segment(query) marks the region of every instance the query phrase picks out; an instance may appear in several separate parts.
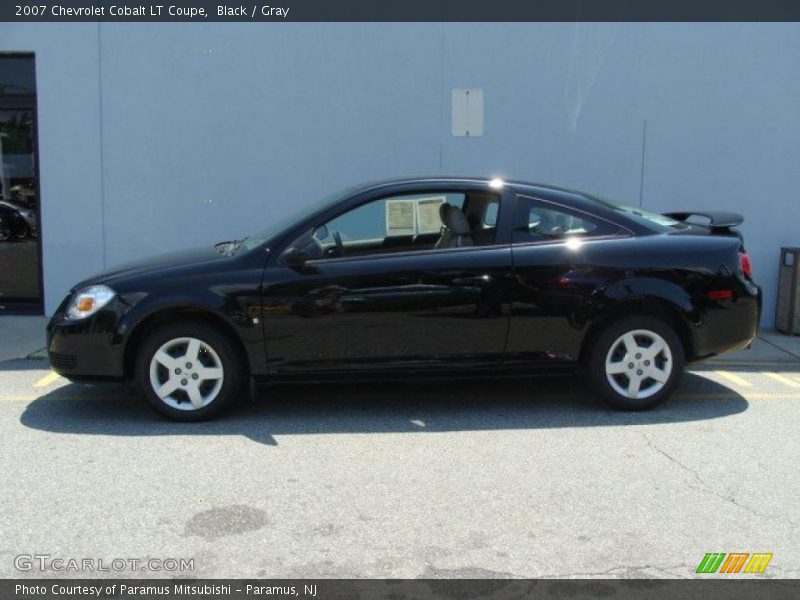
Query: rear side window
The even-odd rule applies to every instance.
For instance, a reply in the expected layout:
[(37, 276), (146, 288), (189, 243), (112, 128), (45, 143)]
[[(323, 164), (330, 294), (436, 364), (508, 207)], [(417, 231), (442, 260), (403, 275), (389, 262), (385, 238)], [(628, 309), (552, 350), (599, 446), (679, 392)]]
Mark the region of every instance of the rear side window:
[(525, 196), (518, 196), (516, 205), (513, 243), (520, 243), (579, 238), (587, 238), (621, 234), (621, 228), (601, 219), (592, 217), (559, 205), (544, 202)]
[(495, 200), (487, 203), (483, 217), (483, 228), (495, 227), (497, 223), (497, 219), (499, 206), (499, 202)]

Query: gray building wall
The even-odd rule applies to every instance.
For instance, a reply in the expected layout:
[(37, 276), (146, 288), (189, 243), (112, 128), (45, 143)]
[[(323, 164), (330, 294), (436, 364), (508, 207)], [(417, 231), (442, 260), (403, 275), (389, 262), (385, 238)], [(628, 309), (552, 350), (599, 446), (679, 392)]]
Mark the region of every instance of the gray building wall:
[[(4, 24), (0, 24), (0, 51), (35, 51), (37, 70), (45, 302), (49, 314), (75, 281), (107, 266), (154, 253), (242, 236), (336, 189), (373, 179), (424, 174), (483, 174), (555, 183), (590, 191), (658, 211), (686, 208), (724, 208), (745, 214), (744, 230), (758, 281), (766, 287), (764, 325), (773, 323), (779, 246), (800, 244), (798, 200), (800, 149), (800, 24), (545, 23), (513, 24), (418, 23), (414, 24)], [(450, 131), (450, 89), (480, 86), (485, 94), (485, 135), (471, 138), (453, 137)]]

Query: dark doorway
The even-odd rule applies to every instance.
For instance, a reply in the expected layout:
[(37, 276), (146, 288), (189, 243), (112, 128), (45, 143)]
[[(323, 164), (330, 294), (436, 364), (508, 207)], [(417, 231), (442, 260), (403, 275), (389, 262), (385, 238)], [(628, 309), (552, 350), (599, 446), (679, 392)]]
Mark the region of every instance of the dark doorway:
[(42, 290), (40, 232), (40, 207), (37, 152), (35, 65), (33, 54), (14, 54), (2, 53), (0, 57), (0, 313), (42, 313)]

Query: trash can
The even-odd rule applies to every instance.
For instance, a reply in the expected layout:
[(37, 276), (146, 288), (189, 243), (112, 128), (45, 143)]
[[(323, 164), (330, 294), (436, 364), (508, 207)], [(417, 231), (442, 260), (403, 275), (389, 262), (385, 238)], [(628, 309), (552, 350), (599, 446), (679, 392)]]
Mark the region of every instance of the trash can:
[(776, 316), (776, 329), (790, 335), (800, 334), (800, 288), (800, 247), (782, 247), (781, 252), (781, 259), (779, 275), (778, 298)]

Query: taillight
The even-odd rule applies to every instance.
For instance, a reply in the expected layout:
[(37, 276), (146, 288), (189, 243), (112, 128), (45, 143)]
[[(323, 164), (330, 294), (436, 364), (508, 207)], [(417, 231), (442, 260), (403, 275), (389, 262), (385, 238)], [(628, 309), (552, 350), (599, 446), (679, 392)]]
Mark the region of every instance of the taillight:
[(739, 254), (740, 266), (742, 271), (744, 275), (747, 279), (752, 279), (752, 272), (751, 263), (748, 255), (745, 251), (740, 251)]
[(712, 290), (707, 293), (709, 299), (714, 300), (718, 300), (733, 299), (733, 291), (729, 289), (725, 289), (723, 290)]

